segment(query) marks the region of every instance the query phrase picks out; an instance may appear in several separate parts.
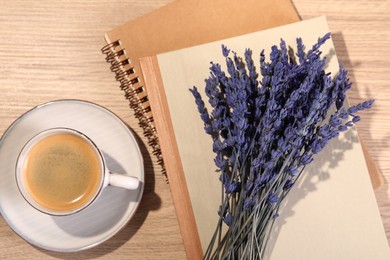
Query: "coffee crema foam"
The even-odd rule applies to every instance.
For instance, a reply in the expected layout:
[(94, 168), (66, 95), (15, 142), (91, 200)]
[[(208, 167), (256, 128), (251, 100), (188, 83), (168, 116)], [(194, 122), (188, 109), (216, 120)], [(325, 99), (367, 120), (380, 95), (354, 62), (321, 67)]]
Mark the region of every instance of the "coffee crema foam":
[(60, 133), (48, 136), (39, 141), (31, 147), (26, 157), (22, 170), (22, 174), (25, 186), (32, 199), (43, 207), (53, 211), (62, 212), (75, 210), (87, 203), (94, 197), (99, 190), (102, 180), (102, 169), (100, 157), (94, 149), (83, 138), (71, 133)]

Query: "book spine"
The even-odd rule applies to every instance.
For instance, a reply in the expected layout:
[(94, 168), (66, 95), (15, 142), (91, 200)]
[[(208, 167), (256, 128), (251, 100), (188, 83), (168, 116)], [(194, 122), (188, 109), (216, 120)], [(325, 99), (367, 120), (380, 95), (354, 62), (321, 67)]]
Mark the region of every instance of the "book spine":
[(139, 126), (143, 129), (143, 135), (147, 138), (149, 146), (153, 149), (153, 154), (157, 157), (157, 162), (163, 167), (163, 173), (165, 173), (165, 169), (163, 161), (160, 147), (149, 102), (146, 92), (134, 70), (129, 59), (126, 55), (125, 49), (121, 47), (120, 39), (108, 44), (101, 49), (103, 54), (106, 55), (106, 61), (111, 64), (110, 70), (115, 73), (115, 79), (120, 83), (120, 87), (125, 93), (125, 98), (129, 101), (129, 105), (139, 122)]

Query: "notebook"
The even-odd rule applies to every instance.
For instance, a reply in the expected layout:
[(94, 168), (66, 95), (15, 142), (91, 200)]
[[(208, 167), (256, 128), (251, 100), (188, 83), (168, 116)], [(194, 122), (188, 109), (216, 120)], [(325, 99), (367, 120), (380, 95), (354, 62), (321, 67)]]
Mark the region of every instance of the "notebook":
[[(204, 80), (209, 74), (209, 61), (224, 63), (221, 51), (222, 43), (243, 56), (245, 48), (250, 47), (256, 55), (263, 48), (267, 51), (282, 38), (293, 47), (297, 36), (302, 37), (306, 46), (312, 46), (319, 37), (329, 31), (325, 16), (253, 33), (142, 58), (140, 62), (153, 114), (156, 119), (156, 127), (178, 217), (185, 244), (197, 239), (193, 235), (198, 235), (203, 251), (207, 246), (216, 223), (220, 194), (220, 185), (214, 164), (211, 139), (203, 131), (203, 124), (199, 117), (193, 98), (188, 89), (195, 85), (201, 90), (204, 85)], [(351, 130), (328, 146), (305, 171), (306, 174), (284, 202), (272, 234), (267, 253), (268, 259), (390, 259), (390, 254), (382, 222), (371, 185), (363, 151), (356, 130)], [(331, 55), (328, 70), (334, 75), (339, 67), (336, 55)], [(325, 54), (334, 54), (333, 42), (329, 41), (322, 49)], [(194, 219), (196, 231), (189, 234), (188, 225)]]

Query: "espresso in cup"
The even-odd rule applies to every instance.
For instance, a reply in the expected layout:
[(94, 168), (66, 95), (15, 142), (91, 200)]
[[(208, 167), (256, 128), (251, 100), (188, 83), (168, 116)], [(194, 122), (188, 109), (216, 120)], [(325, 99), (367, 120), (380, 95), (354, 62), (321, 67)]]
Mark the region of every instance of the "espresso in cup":
[(79, 211), (87, 207), (97, 199), (103, 189), (109, 185), (132, 190), (139, 188), (139, 180), (134, 177), (110, 172), (106, 167), (105, 161), (102, 153), (93, 141), (84, 134), (76, 130), (67, 128), (54, 128), (43, 131), (31, 139), (24, 147), (19, 155), (16, 167), (16, 178), (18, 187), (23, 197), (35, 208), (45, 213), (53, 215), (68, 215)]
[(58, 133), (46, 137), (36, 142), (30, 149), (26, 156), (22, 169), (23, 182), (27, 191), (34, 200), (43, 207), (56, 211), (71, 211), (89, 202), (91, 198), (96, 194), (100, 186), (101, 181), (101, 165), (99, 156), (93, 148), (82, 138), (72, 133)]

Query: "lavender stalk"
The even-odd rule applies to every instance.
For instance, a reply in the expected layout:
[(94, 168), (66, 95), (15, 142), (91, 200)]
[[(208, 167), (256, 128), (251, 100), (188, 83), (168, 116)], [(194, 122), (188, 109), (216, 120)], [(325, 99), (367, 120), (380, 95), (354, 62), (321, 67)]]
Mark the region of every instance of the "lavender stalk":
[[(243, 59), (223, 45), (222, 51), (228, 71), (224, 72), (219, 64), (211, 63), (210, 75), (205, 81), (205, 92), (212, 111), (207, 109), (201, 95), (195, 86), (191, 90), (206, 132), (213, 139), (214, 160), (222, 187), (221, 205), (219, 211), (219, 221), (204, 257), (206, 259), (264, 259), (264, 251), (281, 203), (302, 174), (304, 167), (313, 161), (313, 156), (323, 150), (331, 139), (338, 137), (339, 133), (347, 130), (361, 119), (356, 113), (371, 107), (374, 101), (370, 100), (348, 108), (343, 107), (347, 92), (351, 87), (346, 70), (340, 65), (339, 72), (335, 77), (325, 72), (326, 58), (321, 57), (320, 47), (331, 37), (329, 33), (319, 39), (307, 53), (301, 39), (297, 39), (297, 50), (295, 55), (288, 50), (285, 42), (281, 40), (280, 44), (271, 48), (270, 61), (266, 61), (264, 49), (260, 54), (258, 74), (252, 56), (252, 50), (246, 49)], [(228, 232), (223, 235), (221, 230), (224, 224), (228, 226)], [(335, 111), (332, 115), (328, 116), (328, 111)]]

